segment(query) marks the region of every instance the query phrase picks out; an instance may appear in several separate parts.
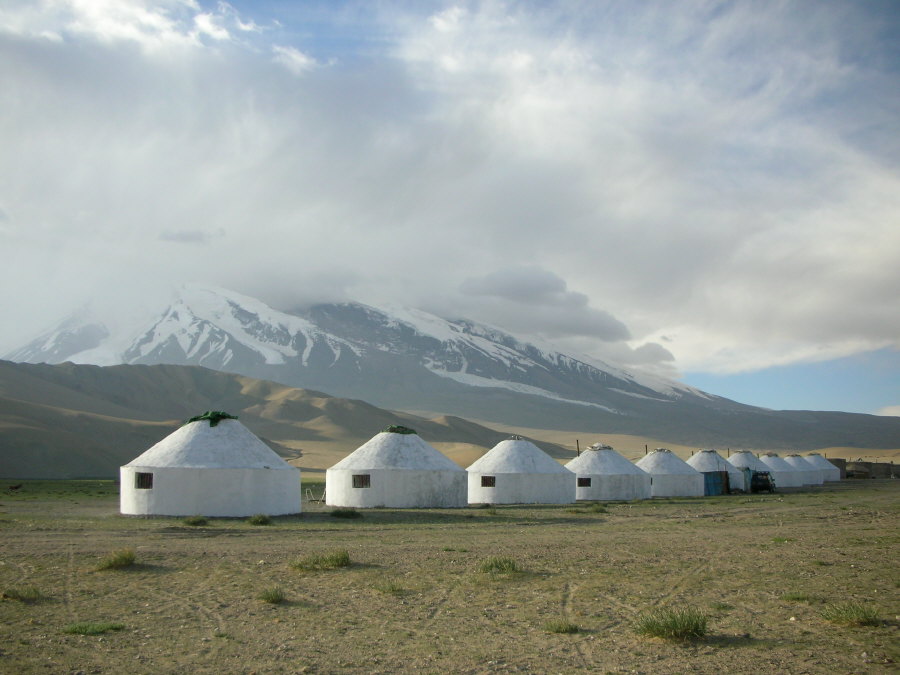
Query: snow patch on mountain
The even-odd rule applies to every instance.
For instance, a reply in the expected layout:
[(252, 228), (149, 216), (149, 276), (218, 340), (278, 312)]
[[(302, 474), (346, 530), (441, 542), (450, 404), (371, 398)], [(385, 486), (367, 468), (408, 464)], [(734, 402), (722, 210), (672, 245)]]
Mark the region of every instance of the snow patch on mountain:
[(428, 370), (439, 376), (447, 378), (469, 386), (489, 388), (501, 388), (518, 393), (539, 396), (556, 401), (601, 409), (613, 414), (623, 414), (615, 409), (597, 403), (565, 398), (554, 393), (537, 387), (521, 383), (504, 380), (498, 380), (479, 376), (464, 372), (442, 370), (426, 363)]

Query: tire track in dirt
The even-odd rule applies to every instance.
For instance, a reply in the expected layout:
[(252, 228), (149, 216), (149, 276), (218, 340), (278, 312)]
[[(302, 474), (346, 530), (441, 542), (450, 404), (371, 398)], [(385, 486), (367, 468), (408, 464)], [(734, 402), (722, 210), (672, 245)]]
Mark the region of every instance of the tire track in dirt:
[(426, 615), (425, 619), (433, 624), (435, 620), (449, 600), (453, 591), (459, 587), (459, 580), (457, 580), (450, 585), (444, 586), (438, 596), (433, 605)]
[[(227, 634), (225, 621), (222, 615), (202, 600), (204, 596), (215, 593), (214, 581), (210, 576), (203, 581), (198, 581), (187, 595), (169, 590), (162, 584), (154, 584), (151, 607), (163, 608), (167, 606), (182, 609), (197, 616), (198, 625), (210, 625), (210, 634), (202, 639), (207, 651), (197, 655), (199, 663), (214, 662), (226, 646), (225, 641), (219, 638)], [(140, 597), (140, 590), (146, 590), (147, 579), (136, 570), (121, 573), (135, 576), (128, 582), (117, 586), (105, 595), (107, 599), (122, 595), (126, 597), (129, 603), (133, 603), (135, 597)], [(145, 620), (149, 619), (149, 624), (141, 628), (142, 632), (157, 630), (160, 619), (148, 612), (144, 614)], [(175, 616), (163, 620), (171, 623), (170, 628), (175, 628)]]
[[(213, 633), (224, 632), (224, 620), (221, 614), (201, 600), (204, 596), (214, 593), (213, 581), (208, 578), (196, 585), (188, 595), (184, 595), (168, 590), (161, 585), (154, 585), (154, 601), (158, 601), (161, 597), (175, 606), (194, 612), (202, 619), (213, 625)], [(107, 598), (122, 594), (132, 599), (138, 594), (130, 592), (146, 586), (146, 579), (142, 577), (133, 578), (129, 583), (120, 585), (106, 594)], [(134, 574), (134, 572), (125, 572), (125, 574)]]
[(34, 573), (35, 566), (23, 563), (19, 563), (11, 560), (6, 560), (1, 563), (5, 567), (12, 568), (15, 572), (15, 576), (12, 582), (7, 585), (11, 586), (24, 586), (27, 581)]
[[(572, 599), (576, 586), (567, 581), (564, 585), (560, 605), (562, 616), (568, 621), (574, 624), (572, 608)], [(584, 649), (583, 643), (585, 638), (579, 638), (574, 641), (573, 645), (577, 654), (582, 667), (586, 670), (590, 668), (590, 664)]]
[(657, 598), (652, 604), (655, 607), (659, 607), (685, 588), (688, 584), (688, 582), (701, 573), (710, 569), (712, 563), (708, 560), (704, 560), (690, 568), (678, 577), (675, 582), (671, 584), (667, 592)]
[[(702, 561), (679, 575), (666, 592), (659, 596), (649, 604), (653, 607), (659, 607), (683, 589), (693, 577), (711, 567), (711, 561)], [(641, 610), (633, 605), (624, 601), (607, 591), (598, 590), (598, 596), (626, 613), (632, 617), (637, 616)], [(626, 617), (611, 617), (601, 624), (599, 630), (606, 631), (617, 627), (626, 621)]]
[(67, 550), (66, 571), (64, 577), (64, 596), (63, 601), (67, 611), (72, 619), (75, 620), (75, 609), (73, 599), (73, 588), (75, 580), (74, 543), (68, 543)]

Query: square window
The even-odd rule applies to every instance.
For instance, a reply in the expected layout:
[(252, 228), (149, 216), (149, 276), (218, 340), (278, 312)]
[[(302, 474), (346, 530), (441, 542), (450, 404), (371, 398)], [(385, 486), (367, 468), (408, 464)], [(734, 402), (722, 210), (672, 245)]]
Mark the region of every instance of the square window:
[(591, 487), (591, 477), (577, 477), (577, 487)]
[(496, 476), (481, 476), (481, 487), (492, 487), (492, 488), (496, 486)]
[(352, 475), (352, 488), (370, 488), (370, 474), (363, 474), (361, 475)]
[(153, 489), (153, 473), (135, 473), (135, 489)]

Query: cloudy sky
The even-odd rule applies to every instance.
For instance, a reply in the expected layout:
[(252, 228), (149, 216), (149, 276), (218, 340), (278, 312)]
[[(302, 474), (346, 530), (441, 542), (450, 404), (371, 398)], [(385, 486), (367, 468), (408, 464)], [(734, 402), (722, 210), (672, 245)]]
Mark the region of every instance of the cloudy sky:
[(148, 306), (185, 281), (217, 284), (287, 308), (325, 300), (400, 303), (488, 322), (524, 336), (539, 336), (566, 350), (674, 376), (712, 392), (755, 405), (900, 414), (900, 13), (892, 0), (694, 1), (424, 2), (297, 0), (215, 2), (208, 0), (4, 0), (0, 7), (0, 353), (14, 349), (85, 302)]

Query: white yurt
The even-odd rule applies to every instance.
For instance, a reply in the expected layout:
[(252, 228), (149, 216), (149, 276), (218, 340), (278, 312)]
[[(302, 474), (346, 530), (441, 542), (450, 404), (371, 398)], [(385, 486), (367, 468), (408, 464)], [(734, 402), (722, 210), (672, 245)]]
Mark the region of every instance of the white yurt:
[(810, 453), (804, 458), (814, 466), (818, 468), (822, 476), (824, 482), (837, 482), (841, 480), (841, 476), (840, 469), (820, 454), (818, 453)]
[(576, 475), (560, 464), (532, 443), (516, 435), (499, 443), (468, 467), (468, 502), (472, 504), (501, 504), (534, 503), (561, 504), (574, 502), (576, 494)]
[(703, 475), (666, 448), (658, 448), (641, 459), (635, 464), (651, 476), (651, 496), (656, 497), (704, 496), (704, 479)]
[(190, 420), (174, 432), (120, 469), (120, 511), (126, 515), (140, 515), (242, 517), (258, 514), (277, 515), (301, 513), (301, 471), (286, 462), (234, 417), (218, 411), (210, 411)]
[(785, 457), (784, 461), (798, 472), (802, 485), (821, 485), (823, 481), (822, 475), (817, 466), (815, 466), (805, 458), (795, 453)]
[(634, 465), (610, 446), (597, 443), (566, 464), (565, 468), (576, 474), (576, 490), (575, 495), (577, 500), (592, 500), (609, 501), (647, 499), (651, 497), (650, 477), (646, 472)]
[(746, 450), (742, 450), (731, 453), (727, 458), (727, 461), (739, 469), (748, 468), (752, 471), (759, 471), (772, 472), (766, 464), (762, 463), (758, 457), (751, 452)]
[(788, 463), (776, 453), (772, 452), (767, 452), (760, 455), (759, 460), (767, 466), (778, 488), (802, 487), (804, 484), (804, 479), (808, 477), (806, 472), (800, 472), (793, 466)]
[(447, 508), (466, 506), (466, 475), (464, 470), (418, 436), (414, 430), (399, 425), (389, 427), (376, 435), (349, 455), (326, 471), (326, 503), (330, 506), (368, 508), (382, 507), (393, 508)]
[(749, 485), (743, 471), (730, 463), (714, 449), (701, 449), (689, 458), (686, 463), (700, 473), (712, 473), (727, 472), (729, 481), (728, 491), (749, 491)]

